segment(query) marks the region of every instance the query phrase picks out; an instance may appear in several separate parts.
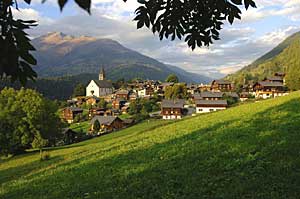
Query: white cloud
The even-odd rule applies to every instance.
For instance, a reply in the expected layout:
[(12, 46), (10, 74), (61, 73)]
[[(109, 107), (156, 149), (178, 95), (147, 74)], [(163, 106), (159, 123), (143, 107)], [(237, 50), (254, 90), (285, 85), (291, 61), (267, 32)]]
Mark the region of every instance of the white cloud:
[[(285, 16), (289, 19), (297, 19), (297, 10), (299, 0), (257, 0), (258, 9), (251, 9), (243, 13), (243, 20), (231, 26), (225, 26), (220, 35), (221, 39), (208, 48), (197, 48), (193, 51), (188, 48), (186, 43), (182, 41), (175, 41), (171, 42), (166, 40), (159, 41), (158, 36), (151, 33), (151, 31), (145, 28), (137, 30), (136, 23), (132, 21), (133, 17), (134, 11), (138, 6), (137, 0), (132, 0), (125, 3), (121, 0), (93, 0), (92, 15), (90, 16), (78, 8), (78, 14), (71, 16), (61, 17), (55, 20), (51, 20), (47, 22), (48, 19), (34, 9), (24, 9), (19, 13), (15, 14), (21, 18), (34, 19), (39, 19), (41, 25), (31, 31), (32, 35), (37, 36), (52, 31), (58, 31), (73, 35), (84, 35), (93, 36), (99, 38), (110, 38), (118, 41), (125, 46), (166, 63), (176, 65), (188, 71), (207, 75), (215, 77), (233, 72), (250, 63), (274, 47), (289, 35), (299, 30), (300, 24), (298, 26), (287, 21), (286, 25), (282, 26), (283, 24), (264, 27), (268, 33), (260, 34), (260, 27), (254, 26), (253, 23), (261, 21), (270, 16)], [(47, 0), (50, 2), (57, 4), (56, 0)]]
[(29, 20), (34, 20), (38, 22), (38, 24), (43, 24), (43, 25), (47, 24), (48, 25), (50, 24), (55, 21), (47, 17), (42, 16), (39, 12), (31, 8), (23, 8), (25, 9), (20, 8), (17, 11), (14, 7), (13, 10), (14, 18), (18, 19)]

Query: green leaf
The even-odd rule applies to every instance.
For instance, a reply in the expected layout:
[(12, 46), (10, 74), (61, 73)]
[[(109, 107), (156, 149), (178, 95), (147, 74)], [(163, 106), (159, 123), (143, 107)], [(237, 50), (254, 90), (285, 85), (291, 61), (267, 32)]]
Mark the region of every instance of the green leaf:
[(62, 11), (68, 0), (58, 0), (58, 3), (61, 11)]
[(91, 0), (75, 0), (75, 1), (77, 5), (85, 10), (90, 14)]

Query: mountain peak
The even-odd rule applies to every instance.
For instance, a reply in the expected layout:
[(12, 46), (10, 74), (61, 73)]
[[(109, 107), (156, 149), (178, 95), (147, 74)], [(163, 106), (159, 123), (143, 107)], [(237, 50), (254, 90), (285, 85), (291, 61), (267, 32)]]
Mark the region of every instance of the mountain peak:
[(58, 45), (66, 42), (71, 43), (83, 43), (87, 42), (94, 41), (97, 39), (92, 37), (86, 36), (81, 36), (77, 37), (60, 32), (51, 32), (45, 35), (40, 37), (41, 42), (45, 44), (54, 45)]

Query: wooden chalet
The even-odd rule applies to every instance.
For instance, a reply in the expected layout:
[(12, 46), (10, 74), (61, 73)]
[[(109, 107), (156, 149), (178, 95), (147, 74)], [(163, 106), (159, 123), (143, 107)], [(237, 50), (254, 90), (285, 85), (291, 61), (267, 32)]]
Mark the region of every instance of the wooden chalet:
[(184, 100), (180, 100), (179, 99), (175, 100), (163, 100), (161, 104), (161, 114), (163, 119), (181, 119), (183, 117), (184, 105)]
[(255, 97), (257, 98), (261, 98), (265, 99), (275, 97), (281, 96), (285, 95), (285, 88), (283, 84), (284, 83), (279, 82), (263, 81), (259, 82), (257, 82), (253, 87), (253, 89), (255, 93)]
[(196, 109), (196, 113), (206, 113), (220, 110), (224, 110), (226, 109), (228, 105), (226, 100), (197, 100), (195, 101)]
[(223, 97), (224, 93), (222, 92), (212, 92), (204, 91), (206, 92), (201, 92), (200, 94), (200, 98), (198, 99), (207, 100), (221, 100)]
[(216, 92), (229, 92), (233, 90), (234, 89), (232, 83), (230, 81), (224, 80), (214, 80), (211, 84), (211, 91)]
[(283, 84), (284, 82), (284, 81), (283, 77), (279, 76), (274, 76), (266, 78), (262, 81), (273, 82), (279, 82)]
[(63, 109), (61, 113), (61, 118), (68, 122), (69, 123), (73, 123), (74, 119), (77, 115), (81, 115), (83, 113), (83, 109), (75, 107), (67, 107)]
[(97, 104), (100, 100), (101, 99), (95, 96), (88, 96), (86, 99), (86, 104), (89, 105), (93, 105)]
[(121, 99), (128, 100), (129, 98), (129, 93), (131, 93), (127, 90), (120, 90), (115, 93), (117, 99)]
[(120, 99), (116, 99), (112, 101), (112, 108), (116, 110), (119, 110), (125, 105), (126, 101), (127, 100)]
[(129, 95), (129, 100), (131, 101), (135, 101), (138, 97), (137, 93), (134, 92)]
[(241, 101), (243, 101), (241, 102), (248, 100), (251, 94), (248, 92), (242, 92), (239, 94), (240, 100)]
[(91, 121), (91, 129), (93, 132), (94, 128), (94, 124), (97, 119), (100, 125), (100, 131), (103, 132), (109, 132), (117, 130), (123, 128), (125, 126), (123, 122), (119, 117), (113, 116), (95, 116)]
[(109, 110), (102, 108), (91, 108), (89, 109), (89, 113), (88, 115), (90, 119), (94, 117), (95, 116), (110, 116), (112, 115), (112, 111), (110, 110)]

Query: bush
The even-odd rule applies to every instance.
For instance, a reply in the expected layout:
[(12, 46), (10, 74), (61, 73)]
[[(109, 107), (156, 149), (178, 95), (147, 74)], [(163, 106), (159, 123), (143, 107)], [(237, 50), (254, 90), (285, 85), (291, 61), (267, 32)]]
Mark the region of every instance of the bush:
[(50, 156), (51, 157), (49, 152), (47, 151), (43, 152), (41, 152), (40, 161), (45, 161), (50, 160)]

